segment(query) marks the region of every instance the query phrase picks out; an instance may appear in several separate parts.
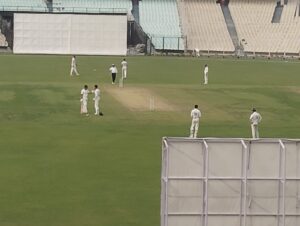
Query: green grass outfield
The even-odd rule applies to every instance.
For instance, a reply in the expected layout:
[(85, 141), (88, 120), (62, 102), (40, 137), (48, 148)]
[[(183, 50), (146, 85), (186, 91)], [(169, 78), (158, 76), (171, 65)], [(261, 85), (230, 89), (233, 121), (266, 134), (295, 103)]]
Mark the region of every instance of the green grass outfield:
[[(62, 56), (44, 56), (0, 55), (0, 226), (158, 226), (160, 221), (160, 192), (161, 140), (162, 136), (189, 136), (190, 112), (194, 104), (198, 104), (203, 114), (199, 133), (200, 137), (250, 137), (250, 126), (248, 120), (252, 107), (256, 107), (263, 117), (260, 132), (262, 137), (300, 138), (300, 63), (296, 62), (249, 60), (207, 59), (160, 57), (128, 57), (129, 68), (127, 84), (124, 90), (138, 88), (151, 92), (171, 105), (173, 109), (164, 111), (132, 110), (114, 97), (110, 92), (120, 88), (111, 85), (108, 68), (111, 63), (120, 64), (122, 57), (78, 57), (78, 69), (81, 75), (77, 77), (69, 78), (70, 57)], [(101, 106), (105, 116), (100, 118), (93, 115), (86, 117), (79, 114), (80, 90), (85, 83), (91, 87), (96, 83), (101, 85), (102, 95)], [(202, 85), (203, 66), (207, 62), (209, 66), (209, 86)], [(93, 112), (92, 97), (88, 109)]]

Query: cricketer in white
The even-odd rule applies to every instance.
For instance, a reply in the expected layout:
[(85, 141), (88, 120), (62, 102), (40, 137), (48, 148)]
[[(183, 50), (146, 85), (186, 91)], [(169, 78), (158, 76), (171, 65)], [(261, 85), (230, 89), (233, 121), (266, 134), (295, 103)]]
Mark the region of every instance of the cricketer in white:
[(70, 76), (73, 76), (73, 72), (75, 72), (75, 73), (78, 77), (79, 74), (77, 70), (77, 67), (76, 58), (77, 57), (73, 56), (71, 62), (71, 67)]
[(209, 65), (205, 64), (204, 71), (204, 83), (205, 85), (208, 84), (208, 66)]
[(102, 112), (101, 114), (99, 105), (100, 99), (100, 88), (99, 90), (98, 85), (94, 85), (94, 90), (91, 92), (94, 93), (94, 97), (93, 99), (94, 101), (95, 115), (102, 115)]
[(80, 113), (82, 114), (86, 114), (88, 117), (88, 108), (87, 110), (88, 96), (89, 92), (88, 87), (87, 85), (84, 85), (84, 87), (81, 91), (81, 100), (80, 98), (81, 105), (81, 109)]
[(190, 138), (197, 138), (197, 135), (199, 126), (199, 122), (201, 115), (201, 113), (199, 109), (198, 110), (198, 105), (195, 105), (195, 108), (191, 111), (192, 125), (191, 123), (190, 134)]
[(250, 116), (251, 128), (252, 134), (252, 138), (259, 138), (258, 125), (261, 121), (262, 119), (261, 115), (258, 112), (257, 113), (255, 108), (253, 108), (253, 112)]
[(122, 62), (121, 61), (122, 71), (122, 78), (126, 79), (127, 77), (127, 70), (128, 64), (125, 58), (124, 58)]

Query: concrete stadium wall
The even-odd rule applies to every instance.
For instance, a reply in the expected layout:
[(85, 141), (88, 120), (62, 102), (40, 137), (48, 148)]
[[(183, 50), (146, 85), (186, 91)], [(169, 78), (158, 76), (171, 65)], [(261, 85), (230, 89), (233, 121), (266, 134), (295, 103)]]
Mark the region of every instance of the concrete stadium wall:
[(161, 206), (161, 226), (252, 226), (291, 226), (300, 225), (300, 140), (272, 139), (261, 139), (257, 140), (247, 139), (218, 139), (214, 138), (200, 139), (178, 138), (163, 138)]

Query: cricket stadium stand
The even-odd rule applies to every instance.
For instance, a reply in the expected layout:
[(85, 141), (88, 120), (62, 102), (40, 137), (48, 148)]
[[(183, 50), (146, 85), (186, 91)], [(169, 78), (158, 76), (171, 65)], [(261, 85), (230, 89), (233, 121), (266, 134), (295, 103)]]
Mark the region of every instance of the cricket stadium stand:
[(140, 2), (140, 23), (143, 29), (151, 38), (152, 42), (156, 49), (182, 50), (184, 49), (184, 43), (181, 32), (180, 27), (180, 22), (176, 0), (144, 0)]
[(46, 11), (47, 7), (47, 6), (44, 0), (0, 0), (0, 10), (3, 11), (36, 11), (40, 12)]
[[(245, 55), (292, 56), (300, 57), (300, 4), (298, 0), (283, 0), (279, 1), (271, 0), (232, 0), (228, 1), (204, 0), (199, 1), (191, 0), (145, 0), (141, 1), (125, 0), (57, 0), (50, 1), (39, 0), (0, 0), (0, 12), (30, 12), (74, 13), (87, 14), (115, 14), (126, 14), (131, 15), (131, 11), (137, 2), (138, 10), (134, 10), (136, 22), (151, 40), (152, 44), (156, 50), (162, 50), (171, 51), (176, 50), (184, 51), (182, 50), (192, 51), (196, 49), (213, 54), (236, 54), (241, 49)], [(8, 36), (5, 27), (0, 27), (3, 35), (0, 38), (0, 46), (5, 46), (7, 40), (10, 46), (12, 42)], [(236, 35), (233, 38), (232, 29)], [(231, 23), (227, 22), (229, 17)]]
[(180, 1), (180, 7), (182, 18), (184, 31), (186, 32), (187, 40), (187, 47), (189, 50), (198, 49), (208, 51), (234, 51), (234, 47), (225, 23), (221, 8), (219, 4), (216, 4), (216, 0), (206, 0), (198, 1), (190, 0)]
[(122, 12), (126, 12), (132, 8), (132, 1), (130, 0), (76, 0), (53, 0), (53, 11), (56, 12), (67, 12), (88, 13), (103, 13), (108, 12), (115, 13)]
[(299, 4), (297, 0), (289, 0), (283, 7), (282, 15), (279, 23), (271, 23), (275, 6), (275, 2), (272, 0), (251, 0), (247, 1), (231, 0), (229, 5), (240, 40), (245, 40), (244, 49), (248, 52), (286, 53), (300, 54), (300, 20), (299, 13), (296, 11)]

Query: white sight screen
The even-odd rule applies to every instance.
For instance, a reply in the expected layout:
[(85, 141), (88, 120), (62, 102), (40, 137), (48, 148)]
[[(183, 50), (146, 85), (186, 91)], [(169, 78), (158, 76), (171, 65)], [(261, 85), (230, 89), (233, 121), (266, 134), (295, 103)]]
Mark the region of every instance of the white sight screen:
[(179, 138), (163, 138), (161, 194), (161, 226), (278, 226), (300, 226), (300, 140), (274, 139), (263, 139), (205, 138), (201, 139)]
[(73, 54), (96, 55), (126, 55), (127, 49), (127, 15), (91, 15), (55, 14), (30, 14), (14, 13), (14, 53), (50, 54)]

